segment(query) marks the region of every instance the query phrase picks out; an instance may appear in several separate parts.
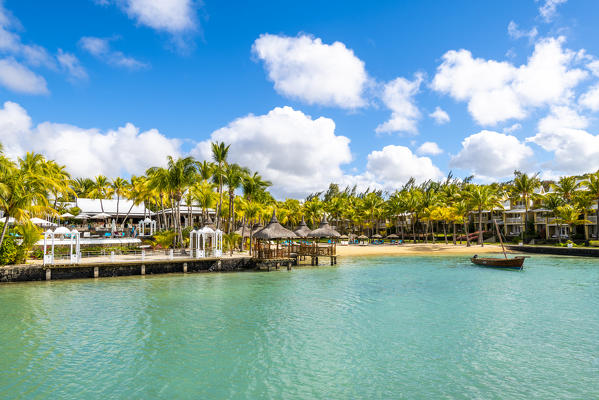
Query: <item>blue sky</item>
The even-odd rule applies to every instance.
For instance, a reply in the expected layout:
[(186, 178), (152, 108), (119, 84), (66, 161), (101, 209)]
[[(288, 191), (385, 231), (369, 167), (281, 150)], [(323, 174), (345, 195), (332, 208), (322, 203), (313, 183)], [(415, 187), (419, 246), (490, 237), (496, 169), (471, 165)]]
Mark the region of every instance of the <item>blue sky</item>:
[(66, 165), (75, 176), (102, 173), (112, 176), (138, 174), (151, 165), (162, 163), (167, 154), (207, 157), (209, 140), (223, 140), (232, 145), (231, 159), (249, 166), (272, 180), (277, 197), (294, 196), (325, 188), (330, 181), (393, 189), (414, 175), (418, 180), (443, 177), (450, 169), (459, 176), (474, 174), (480, 182), (507, 178), (516, 169), (542, 173), (547, 178), (599, 169), (599, 151), (596, 117), (599, 107), (597, 22), (599, 5), (591, 0), (525, 0), (493, 2), (452, 1), (304, 2), (197, 2), (190, 0), (90, 0), (55, 2), (4, 0), (0, 24), (0, 138), (7, 154), (14, 157), (36, 150)]

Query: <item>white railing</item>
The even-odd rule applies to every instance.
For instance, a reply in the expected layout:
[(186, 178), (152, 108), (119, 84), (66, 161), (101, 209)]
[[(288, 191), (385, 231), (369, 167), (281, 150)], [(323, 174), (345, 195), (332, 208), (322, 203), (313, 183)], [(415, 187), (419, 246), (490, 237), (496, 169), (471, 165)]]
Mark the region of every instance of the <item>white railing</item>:
[(520, 217), (514, 217), (510, 218), (506, 218), (506, 223), (510, 224), (519, 224), (523, 223), (523, 219)]

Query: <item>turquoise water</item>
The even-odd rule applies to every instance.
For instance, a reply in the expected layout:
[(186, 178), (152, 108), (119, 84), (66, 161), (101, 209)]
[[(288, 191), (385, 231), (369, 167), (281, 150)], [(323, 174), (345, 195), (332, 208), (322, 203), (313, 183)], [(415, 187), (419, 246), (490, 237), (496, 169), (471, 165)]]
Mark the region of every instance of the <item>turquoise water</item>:
[(475, 267), (461, 257), (344, 258), (338, 266), (263, 273), (197, 274), (0, 285), (0, 398), (141, 398), (262, 399), (435, 398), (584, 399), (599, 398), (599, 260), (538, 257), (528, 259), (523, 273)]

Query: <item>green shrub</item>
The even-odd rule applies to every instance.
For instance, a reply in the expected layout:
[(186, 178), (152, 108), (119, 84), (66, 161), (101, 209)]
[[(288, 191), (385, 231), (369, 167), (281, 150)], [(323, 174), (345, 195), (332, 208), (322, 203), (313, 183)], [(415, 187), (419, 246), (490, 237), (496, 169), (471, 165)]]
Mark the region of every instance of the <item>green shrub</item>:
[(599, 247), (599, 240), (594, 240), (596, 241), (591, 241), (589, 242), (590, 246), (595, 247)]
[(17, 247), (15, 241), (13, 237), (9, 235), (6, 235), (4, 241), (0, 247), (0, 265), (5, 265), (14, 264), (17, 257)]

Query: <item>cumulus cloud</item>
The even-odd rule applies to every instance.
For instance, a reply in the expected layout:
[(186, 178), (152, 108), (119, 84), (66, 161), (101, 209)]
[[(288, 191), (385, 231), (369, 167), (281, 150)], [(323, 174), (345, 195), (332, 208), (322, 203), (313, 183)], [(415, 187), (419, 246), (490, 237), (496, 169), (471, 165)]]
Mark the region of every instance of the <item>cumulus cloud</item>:
[(589, 125), (589, 120), (572, 109), (567, 107), (553, 107), (550, 114), (538, 122), (538, 133), (526, 140), (536, 144), (546, 151), (553, 152), (554, 159), (542, 165), (547, 169), (546, 173), (550, 175), (571, 174), (577, 174), (592, 171), (599, 169), (599, 136), (591, 134), (586, 130)]
[(3, 59), (0, 59), (0, 84), (11, 91), (28, 94), (47, 94), (48, 92), (46, 81), (43, 77), (38, 75), (22, 64), (11, 58), (7, 58)]
[(438, 106), (437, 106), (433, 112), (429, 114), (429, 118), (430, 117), (434, 119), (436, 124), (441, 125), (450, 122), (450, 118), (447, 112), (442, 109)]
[(519, 39), (523, 37), (527, 37), (529, 40), (533, 40), (538, 34), (538, 31), (536, 27), (531, 28), (529, 31), (524, 31), (519, 29), (517, 24), (513, 21), (510, 21), (508, 25), (508, 33), (511, 37), (515, 39)]
[(210, 139), (199, 143), (191, 153), (199, 159), (211, 159), (210, 146), (211, 141), (221, 141), (231, 145), (229, 159), (260, 173), (264, 178), (273, 182), (273, 193), (278, 196), (293, 196), (300, 197), (327, 187), (329, 183), (343, 180), (342, 165), (351, 161), (350, 141), (347, 137), (336, 135), (334, 121), (324, 117), (314, 119), (307, 115), (290, 107), (278, 107), (263, 115), (248, 115), (237, 119), (212, 133)]
[(437, 155), (443, 153), (443, 150), (439, 147), (437, 143), (428, 141), (430, 142), (425, 142), (420, 145), (416, 151), (419, 155)]
[(567, 2), (567, 0), (544, 0), (539, 10), (540, 15), (545, 22), (550, 22), (554, 19), (557, 14), (557, 6)]
[(383, 186), (392, 189), (397, 188), (406, 183), (411, 177), (415, 178), (418, 183), (430, 179), (437, 179), (442, 178), (443, 174), (438, 167), (434, 165), (431, 159), (427, 157), (420, 157), (416, 155), (407, 147), (394, 145), (389, 145), (378, 151), (373, 151), (368, 155), (367, 170), (377, 181), (383, 182)]
[(166, 137), (154, 129), (143, 131), (128, 122), (125, 126), (103, 132), (96, 129), (86, 129), (71, 125), (46, 122), (34, 126), (26, 110), (16, 103), (6, 101), (0, 111), (0, 141), (5, 145), (5, 153), (12, 158), (23, 156), (28, 151), (39, 152), (65, 166), (73, 176), (94, 176), (98, 174), (104, 174), (110, 177), (143, 173), (148, 166), (164, 165), (167, 155), (179, 155), (180, 141)]
[(252, 49), (257, 58), (263, 61), (269, 77), (274, 83), (275, 90), (282, 95), (303, 101), (309, 104), (317, 104), (352, 109), (365, 106), (364, 92), (369, 80), (362, 60), (355, 56), (353, 51), (340, 42), (329, 44), (323, 43), (321, 39), (305, 35), (295, 37), (267, 34), (262, 34), (254, 43)]
[(132, 57), (124, 55), (123, 52), (112, 50), (110, 46), (110, 39), (94, 37), (82, 37), (79, 41), (79, 45), (90, 54), (100, 60), (114, 66), (127, 68), (133, 70), (147, 67), (148, 65)]
[(105, 6), (113, 3), (119, 6), (130, 18), (135, 20), (138, 24), (146, 26), (158, 31), (166, 32), (173, 35), (177, 35), (197, 29), (197, 10), (200, 5), (200, 1), (192, 0), (96, 0), (96, 3)]
[(385, 84), (381, 98), (386, 107), (392, 111), (391, 118), (384, 123), (377, 126), (375, 130), (377, 133), (388, 132), (400, 132), (417, 133), (417, 122), (421, 114), (414, 102), (414, 97), (418, 92), (423, 79), (422, 74), (416, 74), (415, 79), (412, 81), (399, 77)]
[(445, 54), (432, 83), (432, 88), (438, 92), (445, 93), (457, 100), (468, 102), (468, 109), (473, 118), (480, 124), (493, 126), (500, 122), (512, 119), (524, 119), (531, 109), (543, 106), (567, 103), (573, 96), (573, 89), (589, 74), (584, 70), (573, 67), (578, 60), (577, 53), (562, 47), (565, 39), (560, 37), (543, 39), (537, 42), (534, 50), (527, 63), (517, 67), (509, 62), (474, 58), (468, 50), (449, 51)]
[(486, 130), (480, 132), (467, 137), (462, 142), (462, 147), (459, 153), (451, 158), (450, 166), (469, 171), (476, 175), (480, 179), (500, 178), (511, 176), (514, 170), (529, 170), (532, 165), (531, 159), (533, 155), (532, 149), (528, 146), (520, 141), (514, 136)]

